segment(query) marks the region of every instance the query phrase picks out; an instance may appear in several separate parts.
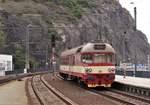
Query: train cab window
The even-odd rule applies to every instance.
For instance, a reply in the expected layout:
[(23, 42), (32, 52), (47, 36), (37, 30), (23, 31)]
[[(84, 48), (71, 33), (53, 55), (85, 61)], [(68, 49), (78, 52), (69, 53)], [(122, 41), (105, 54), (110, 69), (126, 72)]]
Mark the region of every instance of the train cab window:
[(87, 63), (92, 63), (93, 62), (93, 58), (92, 55), (88, 54), (84, 54), (86, 55), (82, 55), (82, 62)]
[(93, 58), (94, 59), (94, 63), (111, 63), (112, 61), (112, 55), (99, 54), (95, 54)]
[(95, 55), (94, 58), (94, 63), (101, 63), (106, 62), (106, 58), (107, 59), (105, 55)]

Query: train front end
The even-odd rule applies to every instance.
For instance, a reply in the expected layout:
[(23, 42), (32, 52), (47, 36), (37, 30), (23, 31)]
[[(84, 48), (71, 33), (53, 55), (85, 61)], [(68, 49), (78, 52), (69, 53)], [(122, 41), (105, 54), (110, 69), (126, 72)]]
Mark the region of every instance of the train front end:
[(88, 87), (97, 87), (101, 86), (106, 87), (111, 87), (111, 85), (113, 82), (115, 78), (115, 66), (114, 62), (115, 58), (115, 52), (111, 45), (110, 45), (106, 43), (90, 43), (88, 44), (82, 48), (81, 54), (82, 70), (84, 71), (84, 75), (82, 79), (82, 81), (84, 81), (85, 85), (86, 83)]

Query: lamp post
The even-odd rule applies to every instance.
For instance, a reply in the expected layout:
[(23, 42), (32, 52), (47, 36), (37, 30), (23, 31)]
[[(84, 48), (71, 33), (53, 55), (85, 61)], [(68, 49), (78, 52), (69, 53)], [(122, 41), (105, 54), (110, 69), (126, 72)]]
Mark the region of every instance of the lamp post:
[(135, 32), (137, 28), (137, 9), (138, 8), (134, 7), (134, 18), (135, 20), (134, 27)]
[(129, 3), (133, 5), (134, 5), (134, 31), (138, 30), (137, 29), (137, 7), (136, 7), (134, 2)]
[[(133, 29), (135, 33), (137, 29), (137, 9), (134, 2), (129, 3), (133, 5), (134, 5), (134, 26)], [(135, 70), (133, 72), (133, 76), (136, 76), (137, 66), (137, 55), (136, 51), (137, 53), (137, 48), (135, 48), (135, 56), (134, 60)], [(135, 41), (136, 41), (136, 40), (135, 39)]]

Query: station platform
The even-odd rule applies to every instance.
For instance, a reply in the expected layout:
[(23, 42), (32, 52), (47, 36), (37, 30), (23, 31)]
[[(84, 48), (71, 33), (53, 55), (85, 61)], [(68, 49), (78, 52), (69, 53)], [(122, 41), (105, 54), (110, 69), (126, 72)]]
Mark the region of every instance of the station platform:
[(118, 75), (116, 75), (115, 80), (115, 82), (122, 84), (129, 85), (137, 87), (145, 88), (150, 89), (150, 78), (143, 78), (135, 77), (125, 76), (125, 79), (124, 76)]
[(12, 81), (4, 85), (0, 86), (0, 105), (28, 105), (28, 100), (26, 94), (25, 86), (25, 82), (26, 78), (25, 78), (23, 79), (21, 80), (23, 81)]

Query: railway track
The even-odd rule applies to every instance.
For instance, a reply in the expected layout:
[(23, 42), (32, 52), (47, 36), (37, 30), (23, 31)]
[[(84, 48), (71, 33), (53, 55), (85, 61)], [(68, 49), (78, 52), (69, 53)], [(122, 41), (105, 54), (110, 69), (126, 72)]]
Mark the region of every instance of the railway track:
[(143, 97), (135, 95), (125, 92), (124, 92), (117, 90), (113, 89), (109, 89), (109, 91), (114, 92), (118, 94), (126, 96), (131, 98), (134, 99), (147, 103), (149, 103), (150, 105), (150, 98), (148, 97)]
[(66, 97), (50, 85), (39, 75), (37, 76), (32, 77), (31, 85), (34, 92), (41, 105), (79, 105), (77, 104), (68, 98)]
[[(143, 97), (134, 95), (124, 92), (112, 89), (108, 89), (102, 90), (101, 91), (93, 89), (89, 89), (89, 91), (93, 92), (99, 95), (101, 95), (116, 101), (122, 103), (122, 104), (133, 105), (150, 105), (150, 99), (147, 98), (149, 97)], [(59, 79), (64, 79), (58, 75), (55, 76)]]
[(23, 74), (25, 73), (20, 74), (16, 74), (4, 76), (0, 78), (0, 86), (4, 85), (14, 80), (16, 80), (20, 81), (22, 78), (26, 77), (35, 76), (33, 75), (45, 74), (49, 72), (38, 72), (36, 73), (27, 73)]
[(106, 90), (100, 91), (92, 89), (93, 90), (89, 90), (92, 92), (96, 93), (96, 94), (104, 96), (111, 99), (119, 102), (123, 104), (132, 105), (150, 105), (149, 101), (150, 102), (148, 99), (145, 99), (142, 97), (137, 96), (125, 93), (126, 92), (122, 92), (115, 90), (109, 89), (111, 90)]

